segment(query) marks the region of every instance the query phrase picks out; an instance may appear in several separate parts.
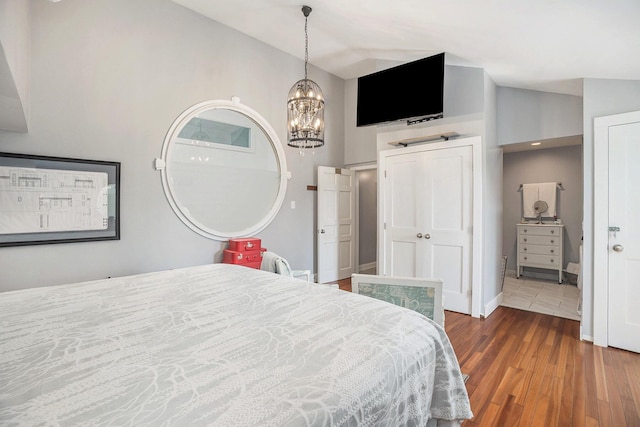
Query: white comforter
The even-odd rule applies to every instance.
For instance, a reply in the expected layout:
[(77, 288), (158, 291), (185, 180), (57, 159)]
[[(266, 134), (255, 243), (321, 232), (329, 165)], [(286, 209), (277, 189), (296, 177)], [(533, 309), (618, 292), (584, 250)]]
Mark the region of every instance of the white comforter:
[(0, 293), (0, 425), (103, 425), (330, 426), (424, 426), (430, 418), (463, 419), (472, 415), (455, 355), (443, 330), (420, 314), (373, 299), (257, 270), (222, 264), (209, 265), (84, 283)]

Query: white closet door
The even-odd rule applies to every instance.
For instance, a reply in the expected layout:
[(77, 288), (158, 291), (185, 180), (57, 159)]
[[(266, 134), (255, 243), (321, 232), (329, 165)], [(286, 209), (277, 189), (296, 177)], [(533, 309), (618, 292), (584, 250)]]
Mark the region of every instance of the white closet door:
[(468, 146), (456, 148), (428, 151), (426, 170), (427, 187), (425, 192), (424, 213), (425, 226), (423, 234), (429, 234), (426, 256), (429, 264), (427, 269), (430, 273), (429, 277), (443, 279), (443, 294), (445, 298), (445, 307), (450, 310), (467, 314), (471, 313), (471, 277), (472, 229), (472, 148)]
[(423, 253), (424, 245), (420, 245), (422, 235), (418, 236), (422, 229), (418, 219), (421, 201), (421, 195), (424, 191), (424, 180), (420, 178), (424, 164), (424, 157), (422, 153), (414, 155), (399, 155), (388, 158), (386, 168), (384, 201), (385, 205), (385, 228), (384, 235), (385, 243), (384, 270), (386, 275), (404, 277), (426, 277), (427, 272), (423, 271), (423, 263), (417, 262), (424, 257)]
[(386, 275), (395, 276), (433, 278), (442, 279), (446, 309), (471, 314), (472, 197), (472, 146), (458, 147), (401, 154), (387, 157), (384, 199), (384, 270)]

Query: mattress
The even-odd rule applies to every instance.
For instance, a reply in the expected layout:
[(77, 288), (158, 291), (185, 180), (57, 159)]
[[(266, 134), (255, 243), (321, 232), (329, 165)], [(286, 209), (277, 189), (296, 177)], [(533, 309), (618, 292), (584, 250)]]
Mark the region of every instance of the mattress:
[(118, 425), (311, 426), (425, 426), (429, 420), (463, 420), (472, 416), (466, 391), (454, 352), (443, 329), (418, 313), (371, 298), (312, 283), (234, 265), (216, 264), (81, 283), (0, 293), (0, 425)]

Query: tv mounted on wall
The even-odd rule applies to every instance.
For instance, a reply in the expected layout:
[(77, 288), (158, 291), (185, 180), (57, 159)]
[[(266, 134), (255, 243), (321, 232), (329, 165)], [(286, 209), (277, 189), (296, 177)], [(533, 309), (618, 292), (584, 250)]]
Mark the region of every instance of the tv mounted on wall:
[(365, 126), (403, 120), (422, 119), (427, 120), (443, 118), (445, 53), (441, 53), (358, 78), (357, 111), (356, 126)]

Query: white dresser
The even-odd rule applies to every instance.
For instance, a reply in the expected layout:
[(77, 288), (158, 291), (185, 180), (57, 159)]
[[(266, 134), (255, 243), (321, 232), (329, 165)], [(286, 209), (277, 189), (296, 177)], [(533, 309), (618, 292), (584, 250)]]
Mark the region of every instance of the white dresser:
[(517, 246), (517, 264), (516, 275), (518, 279), (522, 273), (522, 267), (532, 267), (556, 270), (558, 271), (558, 283), (562, 283), (563, 259), (563, 229), (564, 225), (550, 224), (517, 224), (518, 235)]

